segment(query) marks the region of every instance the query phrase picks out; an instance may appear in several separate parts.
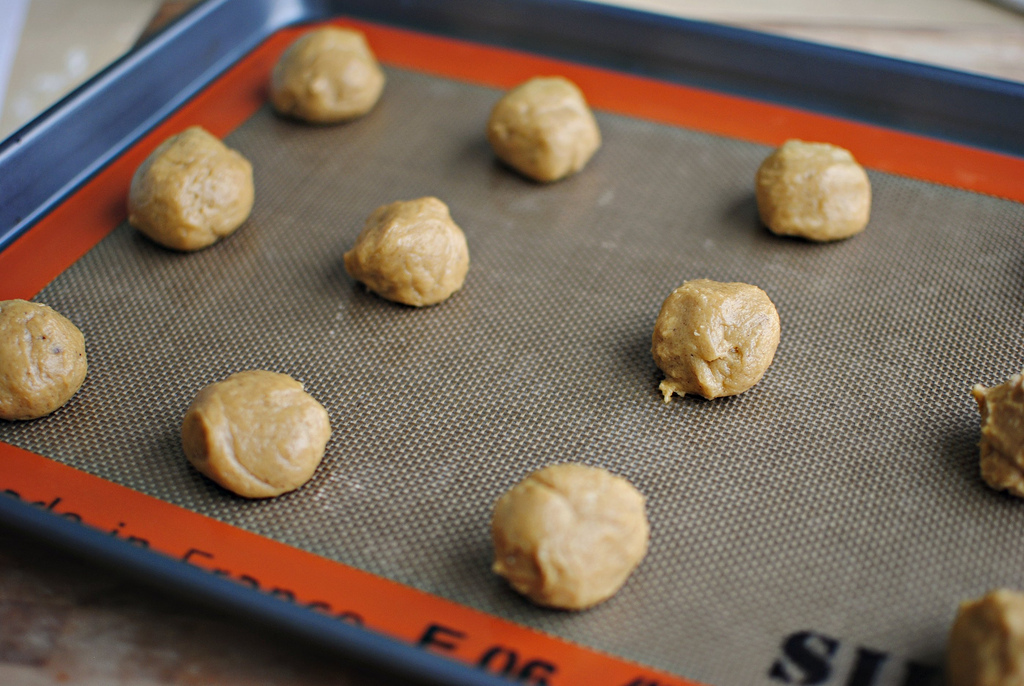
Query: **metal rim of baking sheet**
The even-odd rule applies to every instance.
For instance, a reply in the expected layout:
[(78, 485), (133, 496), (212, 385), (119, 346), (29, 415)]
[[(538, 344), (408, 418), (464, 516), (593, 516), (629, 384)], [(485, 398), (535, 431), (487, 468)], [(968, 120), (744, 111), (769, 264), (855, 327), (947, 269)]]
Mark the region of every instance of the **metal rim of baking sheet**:
[[(1024, 155), (1024, 132), (1014, 124), (1024, 119), (1024, 85), (714, 25), (567, 0), (499, 0), (299, 2), (208, 0), (0, 143), (0, 250), (8, 245), (152, 129), (275, 31), (292, 24), (345, 15), (458, 38), (493, 44), (673, 82), (770, 101), (1018, 156)], [(5, 524), (225, 608), (295, 632), (318, 643), (409, 676), (445, 683), (500, 684), (497, 678), (386, 637), (333, 620), (67, 520), (17, 500), (1, 498), (0, 518)]]
[(271, 0), (206, 0), (138, 49), (126, 55), (0, 143), (0, 250), (195, 94), (280, 27), (342, 14), (454, 37), (493, 44), (778, 103), (1016, 155), (1024, 155), (1024, 84), (728, 27), (573, 0), (335, 0), (331, 1)]

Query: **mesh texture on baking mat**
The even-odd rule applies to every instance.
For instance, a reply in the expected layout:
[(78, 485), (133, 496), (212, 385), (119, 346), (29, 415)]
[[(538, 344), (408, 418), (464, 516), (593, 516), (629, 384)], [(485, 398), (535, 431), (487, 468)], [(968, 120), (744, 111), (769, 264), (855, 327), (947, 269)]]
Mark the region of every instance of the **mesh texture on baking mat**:
[[(752, 179), (767, 147), (599, 113), (605, 145), (582, 174), (546, 187), (526, 181), (495, 162), (482, 130), (498, 91), (392, 69), (384, 99), (367, 118), (336, 127), (303, 126), (261, 110), (227, 139), (254, 164), (257, 195), (253, 217), (232, 238), (194, 255), (165, 251), (123, 225), (37, 296), (76, 322), (87, 336), (90, 373), (83, 390), (58, 414), (31, 423), (0, 423), (0, 439), (239, 527), (613, 654), (714, 684), (763, 682), (785, 636), (804, 629), (839, 638), (846, 653), (859, 646), (937, 664), (957, 602), (998, 585), (1024, 585), (1024, 504), (985, 489), (977, 470), (978, 415), (968, 388), (1000, 382), (1024, 366), (1024, 205), (873, 172), (873, 216), (865, 234), (826, 246), (773, 236), (757, 222)], [(556, 460), (600, 465), (629, 478), (647, 496), (653, 543), (643, 564), (616, 598), (586, 613), (570, 614), (534, 608), (491, 573), (488, 523), (493, 500), (528, 472)], [(196, 391), (209, 383), (250, 367), (290, 373), (329, 409), (334, 431), (323, 463), (307, 487), (274, 500), (246, 501), (221, 490), (189, 467), (179, 446), (179, 422)], [(698, 277), (754, 283), (767, 291), (780, 311), (783, 336), (774, 362), (760, 384), (742, 396), (712, 401), (688, 397), (663, 404), (649, 345), (661, 301), (684, 280)], [(418, 310), (381, 300), (347, 277), (341, 259), (375, 206), (428, 194), (444, 199), (469, 239), (472, 265), (463, 290), (440, 306)]]

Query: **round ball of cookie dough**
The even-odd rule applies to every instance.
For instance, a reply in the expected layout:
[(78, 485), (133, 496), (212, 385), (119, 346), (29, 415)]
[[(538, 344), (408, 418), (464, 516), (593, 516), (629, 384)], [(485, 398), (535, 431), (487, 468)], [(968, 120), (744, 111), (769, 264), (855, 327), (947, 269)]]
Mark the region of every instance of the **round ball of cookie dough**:
[(538, 77), (529, 80), (508, 92), (493, 108), (487, 126), (487, 137), (496, 154), (500, 159), (526, 176), (540, 182), (555, 181), (578, 171), (589, 161), (601, 144), (601, 136), (595, 119), (578, 87), (564, 77)]
[(252, 167), (248, 160), (202, 128), (195, 125), (165, 141), (139, 166), (132, 179), (129, 195), (129, 222), (152, 240), (168, 248), (184, 251), (192, 251), (207, 247), (235, 231), (249, 217), (254, 199)]
[(419, 307), (436, 304), (446, 299), (462, 286), (469, 267), (468, 247), (463, 232), (454, 222), (445, 203), (435, 197), (425, 197), (414, 200), (400, 201), (379, 207), (370, 215), (353, 248), (344, 254), (344, 264), (349, 275), (383, 297), (396, 302)]
[(982, 478), (992, 488), (1006, 491), (1015, 496), (1024, 497), (1024, 371), (1001, 384), (988, 389), (980, 385), (973, 386), (972, 393), (978, 404), (981, 418), (980, 466)]
[(495, 505), (491, 526), (495, 554), (493, 571), (507, 579), (514, 589), (540, 605), (564, 609), (579, 610), (591, 607), (611, 597), (620, 589), (645, 555), (648, 546), (649, 528), (642, 494), (626, 480), (599, 468), (575, 464), (555, 464), (532, 473), (502, 496)]
[(979, 599), (962, 603), (952, 626), (947, 646), (947, 686), (1018, 686), (1024, 682), (1024, 594), (1000, 588)]
[(279, 113), (314, 123), (334, 123), (354, 119), (367, 113), (379, 100), (385, 81), (385, 77), (361, 32), (349, 29), (326, 27), (306, 34), (293, 43), (284, 53), (273, 69), (271, 78), (270, 97), (273, 106)]
[(657, 365), (667, 376), (659, 386), (667, 403), (673, 394), (695, 393), (709, 399), (742, 393), (757, 383), (771, 363), (780, 338), (780, 322), (776, 309), (766, 293), (758, 287), (743, 283), (726, 283), (700, 279), (688, 281), (673, 291), (664, 302), (656, 322), (652, 342), (652, 354)]
[(0, 420), (30, 420), (50, 414), (68, 402), (83, 384), (87, 371), (84, 335), (72, 322), (48, 306), (21, 300), (0, 301)]
[(830, 144), (788, 140), (763, 161), (756, 175), (756, 199), (761, 220), (775, 234), (799, 236), (815, 241), (832, 241), (847, 238), (862, 231), (868, 223), (871, 203), (871, 187), (866, 173), (847, 150)]
[(327, 410), (303, 389), (303, 385), (287, 375), (263, 370), (251, 370), (234, 374), (201, 390), (186, 413), (180, 430), (185, 455), (197, 470), (223, 487), (247, 498), (273, 497), (298, 488), (310, 479), (322, 459), (331, 431)]

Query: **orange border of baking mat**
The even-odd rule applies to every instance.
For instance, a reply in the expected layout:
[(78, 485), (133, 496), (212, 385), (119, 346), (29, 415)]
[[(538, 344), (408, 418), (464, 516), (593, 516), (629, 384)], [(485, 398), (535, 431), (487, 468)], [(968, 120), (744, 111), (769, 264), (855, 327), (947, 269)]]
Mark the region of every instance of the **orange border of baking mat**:
[[(694, 682), (652, 670), (531, 629), (245, 531), (0, 442), (0, 488), (22, 500), (282, 598), (376, 630), (494, 672), (503, 672), (516, 662), (512, 676), (576, 683), (651, 686), (693, 686)], [(1024, 159), (838, 118), (520, 52), (353, 20), (336, 22), (363, 30), (381, 61), (394, 66), (504, 89), (537, 74), (562, 74), (579, 84), (595, 108), (773, 146), (790, 137), (828, 141), (850, 149), (863, 164), (876, 169), (1024, 202)], [(163, 139), (191, 125), (200, 124), (218, 136), (226, 136), (265, 103), (268, 74), (279, 55), (308, 26), (280, 30), (118, 158), (0, 254), (0, 300), (32, 297), (126, 219), (125, 200), (133, 171)]]

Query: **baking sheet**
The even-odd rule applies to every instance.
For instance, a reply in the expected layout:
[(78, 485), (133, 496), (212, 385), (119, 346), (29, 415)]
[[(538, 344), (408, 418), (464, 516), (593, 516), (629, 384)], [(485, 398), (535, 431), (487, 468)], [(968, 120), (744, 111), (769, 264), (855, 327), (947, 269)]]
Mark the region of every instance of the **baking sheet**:
[[(866, 647), (890, 655), (877, 677), (898, 682), (912, 663), (937, 664), (956, 602), (997, 585), (1020, 586), (1024, 554), (1017, 542), (1024, 512), (1014, 501), (984, 489), (977, 475), (977, 413), (967, 389), (975, 382), (996, 383), (1022, 367), (1024, 205), (875, 172), (873, 218), (866, 233), (838, 244), (820, 245), (772, 236), (757, 222), (752, 177), (769, 148), (599, 112), (605, 146), (582, 174), (549, 187), (529, 183), (495, 162), (481, 131), (499, 91), (391, 68), (385, 97), (370, 117), (339, 127), (307, 127), (260, 111), (227, 139), (254, 163), (258, 196), (252, 217), (236, 235), (208, 250), (188, 255), (165, 251), (122, 225), (36, 297), (69, 316), (87, 334), (90, 368), (87, 384), (65, 409), (38, 422), (0, 424), (1, 440), (250, 531), (624, 658), (711, 683), (760, 682), (779, 661), (796, 680), (801, 666), (783, 657), (783, 642), (804, 631), (837, 640), (832, 662), (838, 674)], [(615, 599), (583, 614), (533, 608), (489, 572), (488, 512), (496, 497), (532, 469), (556, 460), (595, 463), (627, 477), (648, 496), (653, 542), (645, 562)], [(215, 487), (187, 466), (177, 437), (181, 416), (201, 386), (248, 367), (291, 373), (329, 409), (334, 431), (324, 462), (309, 486), (272, 501), (245, 501)], [(734, 399), (661, 401), (649, 348), (652, 326), (662, 299), (683, 280), (701, 277), (752, 282), (770, 293), (783, 323), (777, 359), (758, 387)], [(441, 306), (418, 310), (383, 301), (346, 277), (341, 258), (377, 204), (426, 195), (444, 198), (470, 241), (471, 269), (464, 289)]]

